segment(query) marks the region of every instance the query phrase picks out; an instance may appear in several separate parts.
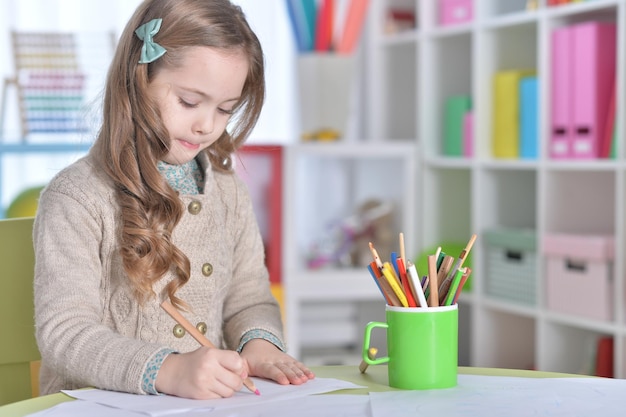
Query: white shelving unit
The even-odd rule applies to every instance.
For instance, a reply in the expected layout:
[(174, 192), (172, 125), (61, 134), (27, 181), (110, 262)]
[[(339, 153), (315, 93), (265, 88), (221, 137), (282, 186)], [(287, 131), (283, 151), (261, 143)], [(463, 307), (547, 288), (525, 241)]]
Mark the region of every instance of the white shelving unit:
[[(419, 148), (418, 203), (420, 218), (414, 230), (417, 248), (433, 247), (443, 241), (466, 242), (473, 232), (479, 235), (473, 250), (472, 290), (460, 297), (460, 363), (475, 366), (525, 368), (564, 372), (585, 372), (596, 340), (603, 335), (614, 338), (614, 373), (616, 377), (626, 378), (626, 295), (624, 254), (626, 250), (626, 153), (624, 148), (626, 95), (626, 2), (619, 0), (594, 0), (550, 7), (545, 0), (539, 0), (535, 10), (527, 10), (527, 0), (474, 0), (474, 17), (471, 22), (453, 26), (438, 26), (438, 0), (376, 0), (371, 3), (367, 50), (370, 88), (368, 99), (368, 140), (384, 143), (410, 143)], [(555, 161), (548, 157), (550, 111), (550, 35), (554, 28), (591, 20), (611, 21), (617, 23), (617, 157), (613, 159)], [(546, 307), (546, 262), (540, 237), (547, 233), (614, 234), (616, 241), (614, 269), (614, 320), (610, 322), (595, 321), (557, 313)], [(492, 156), (492, 79), (495, 72), (514, 68), (536, 68), (538, 77), (540, 114), (539, 155), (536, 160), (496, 159)], [(535, 229), (538, 238), (536, 275), (537, 281), (536, 306), (519, 305), (488, 295), (485, 290), (486, 248), (482, 233), (496, 227)], [(441, 156), (444, 98), (458, 94), (471, 94), (474, 113), (474, 156), (470, 158)], [(407, 9), (416, 13), (416, 29), (385, 34), (385, 16), (391, 7)]]
[[(361, 261), (341, 266), (341, 262), (330, 263), (320, 268), (309, 268), (307, 261), (314, 243), (336, 240), (338, 229), (333, 227), (352, 215), (363, 202), (373, 199), (391, 205), (393, 212), (393, 221), (388, 230), (393, 236), (394, 248), (397, 252), (398, 235), (402, 231), (413, 230), (416, 211), (414, 199), (417, 176), (416, 152), (413, 143), (391, 144), (383, 147), (363, 142), (339, 142), (332, 143), (315, 143), (287, 146), (285, 157), (283, 243), (283, 283), (285, 294), (286, 330), (289, 353), (309, 364), (358, 364), (364, 326), (368, 321), (384, 319), (384, 300), (365, 267), (371, 260), (371, 255), (361, 257)], [(415, 248), (411, 235), (407, 233), (406, 248)], [(389, 254), (381, 251), (380, 256), (389, 259)]]

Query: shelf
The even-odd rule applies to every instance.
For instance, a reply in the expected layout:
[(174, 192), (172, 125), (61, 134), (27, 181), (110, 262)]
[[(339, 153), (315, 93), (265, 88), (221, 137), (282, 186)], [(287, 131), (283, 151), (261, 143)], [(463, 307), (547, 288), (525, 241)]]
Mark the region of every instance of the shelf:
[[(286, 152), (284, 185), (285, 197), (283, 228), (284, 232), (283, 273), (286, 307), (286, 330), (289, 353), (305, 361), (309, 354), (314, 361), (336, 360), (345, 354), (336, 355), (335, 347), (348, 347), (348, 356), (358, 355), (365, 323), (374, 320), (384, 320), (384, 300), (366, 267), (372, 259), (368, 244), (372, 240), (382, 256), (388, 257), (391, 246), (396, 250), (399, 231), (415, 231), (416, 201), (412, 196), (417, 186), (417, 149), (414, 142), (361, 140), (327, 143), (301, 143), (288, 146)], [(320, 332), (329, 321), (325, 314), (352, 305), (354, 313), (348, 317), (336, 317), (325, 336), (311, 337), (311, 332)], [(415, 252), (415, 234), (406, 232), (406, 248)], [(370, 206), (370, 213), (378, 213), (372, 222), (364, 220)]]
[[(626, 378), (626, 263), (621, 255), (626, 252), (626, 161), (624, 109), (626, 94), (626, 3), (621, 0), (596, 0), (549, 7), (541, 0), (536, 10), (526, 11), (526, 0), (474, 0), (474, 20), (453, 26), (442, 26), (437, 22), (438, 0), (406, 0), (419, 18), (418, 27), (410, 42), (394, 43), (374, 25), (367, 51), (376, 58), (369, 61), (370, 102), (366, 132), (379, 142), (388, 143), (399, 137), (412, 139), (418, 151), (418, 220), (415, 224), (419, 248), (430, 248), (449, 240), (464, 241), (474, 232), (479, 236), (473, 250), (472, 293), (460, 297), (466, 328), (460, 331), (460, 356), (466, 355), (471, 366), (523, 367), (564, 372), (590, 372), (590, 361), (599, 338), (612, 337), (615, 343), (614, 368), (616, 377)], [(552, 30), (592, 20), (614, 22), (617, 26), (617, 156), (612, 159), (581, 159), (559, 160), (550, 158), (551, 106)], [(548, 258), (543, 251), (542, 237), (549, 233), (615, 235), (615, 258), (610, 265), (614, 297), (613, 322), (604, 322), (552, 311), (547, 306)], [(510, 69), (534, 69), (538, 82), (538, 136), (537, 157), (530, 159), (495, 158), (493, 154), (494, 121), (497, 113), (494, 101), (494, 74)], [(486, 291), (487, 248), (483, 238), (484, 231), (498, 228), (531, 229), (536, 232), (536, 305), (525, 305), (499, 299)], [(473, 114), (473, 156), (447, 157), (443, 152), (444, 112), (447, 97), (465, 94), (471, 98)], [(374, 0), (375, 10), (382, 14), (396, 0)], [(401, 105), (394, 101), (401, 84), (416, 95), (412, 98), (399, 94)]]
[(83, 152), (89, 150), (92, 145), (91, 143), (0, 143), (0, 154), (19, 154), (42, 153), (60, 153)]

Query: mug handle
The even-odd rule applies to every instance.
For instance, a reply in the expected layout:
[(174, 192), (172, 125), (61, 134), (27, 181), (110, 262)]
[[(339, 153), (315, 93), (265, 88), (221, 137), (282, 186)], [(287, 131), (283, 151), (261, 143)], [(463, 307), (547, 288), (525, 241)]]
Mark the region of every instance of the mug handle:
[(389, 357), (376, 358), (375, 360), (370, 359), (368, 354), (370, 347), (371, 332), (373, 328), (378, 327), (387, 329), (389, 324), (382, 322), (371, 322), (366, 325), (364, 332), (363, 347), (362, 353), (362, 357), (365, 362), (370, 365), (376, 365), (385, 363), (389, 361)]

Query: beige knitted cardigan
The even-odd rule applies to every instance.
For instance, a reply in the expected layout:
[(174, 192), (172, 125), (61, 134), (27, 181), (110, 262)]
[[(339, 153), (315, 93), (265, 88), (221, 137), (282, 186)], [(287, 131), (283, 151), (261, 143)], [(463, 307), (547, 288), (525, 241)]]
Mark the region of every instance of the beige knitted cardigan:
[[(91, 154), (61, 171), (41, 194), (33, 233), (36, 257), (35, 276), (35, 306), (36, 338), (42, 357), (40, 381), (42, 394), (88, 386), (142, 394), (142, 377), (150, 360), (166, 346), (182, 353), (198, 348), (198, 343), (189, 335), (175, 337), (173, 330), (176, 323), (160, 309), (161, 289), (173, 278), (168, 273), (154, 289), (157, 295), (142, 307), (133, 299), (121, 261), (117, 239), (120, 226), (119, 214), (111, 181), (95, 169)], [(263, 245), (246, 187), (236, 175), (211, 171), (207, 158), (201, 158), (200, 163), (205, 172), (204, 194), (181, 196), (183, 206), (196, 208), (187, 210), (173, 234), (173, 242), (189, 257), (191, 264), (191, 280), (177, 293), (192, 309), (184, 314), (193, 324), (206, 323), (208, 338), (218, 346), (235, 349), (244, 333), (252, 329), (267, 330), (282, 340), (282, 325), (278, 306), (269, 289), (268, 273), (265, 267)]]

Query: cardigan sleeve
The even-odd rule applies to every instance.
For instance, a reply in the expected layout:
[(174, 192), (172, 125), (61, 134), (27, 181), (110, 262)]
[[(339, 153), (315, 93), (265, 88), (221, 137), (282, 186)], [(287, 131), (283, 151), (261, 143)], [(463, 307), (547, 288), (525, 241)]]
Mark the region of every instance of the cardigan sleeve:
[[(111, 205), (110, 201), (92, 190), (86, 191), (85, 182), (79, 185), (67, 178), (57, 178), (51, 182), (41, 195), (33, 233), (36, 260), (34, 284), (36, 336), (42, 359), (42, 365), (54, 375), (54, 381), (41, 381), (43, 394), (60, 388), (74, 388), (88, 386), (134, 393), (146, 393), (142, 386), (142, 378), (148, 366), (165, 346), (141, 341), (116, 332), (110, 322), (105, 324), (105, 294), (111, 283), (102, 268), (111, 259), (102, 259), (100, 247), (111, 243), (106, 240), (115, 238), (112, 231), (105, 232), (102, 207)], [(108, 215), (115, 216), (112, 210)]]
[(283, 340), (282, 323), (278, 304), (270, 290), (269, 274), (265, 265), (265, 254), (262, 239), (249, 194), (243, 182), (237, 177), (233, 175), (237, 191), (236, 196), (234, 221), (236, 226), (235, 240), (233, 258), (233, 271), (232, 284), (224, 304), (224, 335), (227, 346), (231, 349), (237, 349), (246, 333), (252, 330), (262, 330), (270, 333), (278, 339), (280, 348), (284, 346)]

